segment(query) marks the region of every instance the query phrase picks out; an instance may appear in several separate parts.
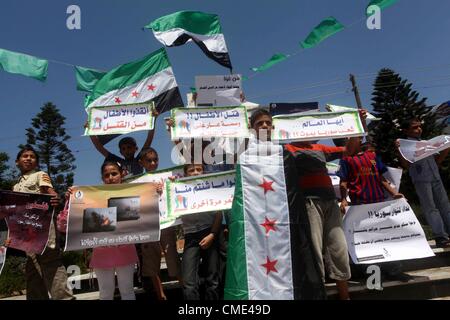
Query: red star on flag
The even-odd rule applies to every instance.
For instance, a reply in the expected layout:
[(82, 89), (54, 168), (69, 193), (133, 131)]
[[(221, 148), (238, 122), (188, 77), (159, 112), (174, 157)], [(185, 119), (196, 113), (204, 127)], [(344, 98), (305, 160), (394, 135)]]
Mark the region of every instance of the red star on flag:
[(275, 191), (272, 187), (273, 181), (266, 181), (263, 177), (263, 183), (257, 186), (259, 186), (263, 188), (264, 190), (264, 194), (265, 194), (269, 191)]
[(149, 85), (147, 85), (147, 90), (150, 91), (155, 91), (153, 90), (157, 87), (152, 84)]
[(137, 98), (139, 94), (139, 92), (135, 91), (133, 91), (132, 94), (132, 96)]
[(120, 98), (118, 97), (115, 98), (115, 103), (120, 104), (122, 102)]
[(276, 272), (278, 272), (275, 266), (277, 262), (277, 260), (274, 260), (270, 261), (269, 257), (265, 258), (267, 259), (266, 263), (261, 265), (262, 266), (266, 268), (266, 275), (268, 275), (271, 271)]
[(260, 224), (260, 225), (264, 227), (266, 232), (266, 236), (272, 229), (272, 231), (276, 231), (275, 225), (276, 223), (276, 219), (272, 220), (271, 220), (266, 217), (264, 223)]

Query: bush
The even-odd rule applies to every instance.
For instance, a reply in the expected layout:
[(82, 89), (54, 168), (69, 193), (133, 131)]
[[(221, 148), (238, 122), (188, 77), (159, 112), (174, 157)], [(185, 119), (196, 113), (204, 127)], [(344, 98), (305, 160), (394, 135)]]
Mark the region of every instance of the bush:
[(25, 270), (25, 266), (27, 258), (26, 257), (8, 256), (5, 261), (4, 267), (2, 272), (0, 276), (0, 296), (10, 296), (19, 293), (26, 288)]
[(66, 268), (71, 265), (76, 265), (80, 267), (81, 273), (82, 274), (86, 273), (90, 270), (88, 270), (89, 266), (87, 261), (85, 261), (84, 251), (67, 251), (69, 252), (64, 252), (62, 253), (62, 257), (63, 263)]

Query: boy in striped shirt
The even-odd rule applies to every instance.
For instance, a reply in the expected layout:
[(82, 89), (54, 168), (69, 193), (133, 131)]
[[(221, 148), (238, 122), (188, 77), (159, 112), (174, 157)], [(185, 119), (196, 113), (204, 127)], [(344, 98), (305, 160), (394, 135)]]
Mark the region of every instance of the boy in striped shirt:
[(345, 208), (349, 205), (347, 201), (347, 193), (349, 197), (352, 205), (368, 204), (372, 203), (381, 202), (385, 200), (383, 188), (395, 199), (401, 198), (404, 196), (397, 192), (390, 185), (383, 175), (387, 171), (386, 167), (378, 156), (370, 149), (368, 143), (364, 148), (364, 152), (361, 143), (361, 137), (355, 147), (355, 154), (349, 155), (340, 160), (340, 168), (337, 174), (341, 179), (340, 183), (341, 197), (341, 212), (345, 215)]
[[(385, 201), (383, 188), (395, 199), (404, 197), (403, 194), (399, 193), (391, 187), (389, 183), (382, 175), (387, 169), (368, 143), (363, 148), (361, 144), (362, 140), (361, 137), (354, 146), (354, 153), (348, 155), (342, 158), (340, 162), (340, 168), (337, 174), (341, 179), (340, 183), (341, 199), (341, 212), (345, 215), (345, 209), (349, 204), (347, 201), (347, 193), (350, 198), (351, 205), (357, 205), (374, 203)], [(401, 263), (397, 261), (392, 261), (379, 264), (383, 277), (388, 280), (397, 280), (406, 282), (412, 279), (411, 276), (403, 272)]]

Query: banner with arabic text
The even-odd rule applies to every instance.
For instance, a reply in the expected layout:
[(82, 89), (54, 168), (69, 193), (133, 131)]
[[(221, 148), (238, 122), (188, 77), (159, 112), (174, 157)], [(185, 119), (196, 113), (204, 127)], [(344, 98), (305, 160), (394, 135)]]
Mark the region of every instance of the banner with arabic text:
[(273, 122), (274, 128), (272, 131), (272, 140), (285, 141), (304, 141), (342, 137), (365, 136), (364, 129), (358, 111), (347, 111), (345, 112), (328, 112), (291, 116), (277, 116), (273, 117)]
[(50, 204), (51, 195), (5, 191), (0, 191), (0, 219), (6, 218), (9, 231), (10, 248), (21, 250), (28, 253), (38, 254), (42, 254), (48, 241), (50, 226), (52, 222), (53, 212), (53, 208)]
[(88, 110), (88, 126), (85, 131), (85, 135), (99, 135), (122, 134), (144, 130), (152, 130), (154, 126), (154, 118), (152, 113), (153, 103), (149, 104), (122, 105), (101, 107), (93, 107)]
[(405, 199), (401, 199), (371, 204), (350, 206), (344, 217), (343, 223), (349, 252), (353, 261), (357, 264), (368, 264), (382, 262), (412, 259), (428, 257), (434, 255), (426, 239), (424, 232), (411, 207)]
[(196, 213), (226, 210), (231, 209), (234, 195), (235, 183), (235, 170), (225, 172), (185, 178), (174, 181), (167, 181), (165, 186), (166, 190), (166, 200), (168, 208), (168, 212), (169, 216), (174, 216), (178, 217), (183, 215)]
[[(183, 166), (178, 166), (171, 168), (157, 171), (144, 174), (138, 177), (132, 177), (126, 182), (135, 183), (143, 183), (145, 182), (160, 183), (163, 185), (167, 181), (169, 177), (174, 176), (179, 178), (184, 176)], [(166, 191), (163, 187), (162, 193), (159, 197), (159, 208), (160, 228), (161, 230), (176, 225), (181, 224), (180, 220), (173, 216), (169, 216), (167, 211), (166, 196)]]
[(400, 151), (403, 157), (409, 162), (413, 163), (435, 154), (450, 147), (450, 135), (442, 135), (433, 138), (429, 140), (413, 140), (399, 139), (400, 143)]
[(109, 184), (94, 186), (79, 186), (73, 187), (73, 192), (70, 198), (65, 251), (70, 251), (107, 246), (151, 242), (159, 240), (160, 233), (159, 222), (158, 194), (154, 183), (134, 183), (130, 184)]
[(247, 113), (245, 107), (218, 107), (214, 108), (183, 108), (171, 110), (171, 116), (174, 121), (174, 125), (171, 129), (171, 136), (172, 140), (176, 140), (184, 138), (212, 138), (216, 137), (231, 138), (244, 138), (249, 136)]
[(196, 101), (197, 106), (221, 106), (240, 105), (241, 101), (240, 99), (241, 91), (241, 75), (237, 74), (233, 74), (231, 75), (201, 76), (196, 76), (195, 79), (196, 90), (197, 94)]

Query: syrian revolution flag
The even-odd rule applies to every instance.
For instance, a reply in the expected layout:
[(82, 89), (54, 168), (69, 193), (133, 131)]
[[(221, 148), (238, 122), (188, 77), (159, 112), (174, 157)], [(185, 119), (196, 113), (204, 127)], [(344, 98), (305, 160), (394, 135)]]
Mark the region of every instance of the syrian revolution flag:
[(294, 159), (291, 154), (278, 145), (263, 143), (253, 143), (240, 157), (236, 172), (236, 184), (230, 224), (225, 287), (225, 299), (236, 300), (262, 300), (327, 299), (320, 274), (319, 268), (312, 249), (310, 230), (304, 199), (299, 193), (297, 176)]
[(144, 28), (152, 29), (155, 36), (162, 44), (169, 47), (182, 45), (191, 40), (195, 42), (207, 56), (223, 66), (232, 69), (231, 63), (224, 37), (219, 21), (218, 15), (191, 11), (180, 11), (158, 18), (149, 24)]
[(174, 107), (184, 107), (183, 102), (165, 49), (162, 48), (141, 59), (125, 64), (119, 66), (109, 71), (96, 82), (91, 94), (88, 99), (89, 101), (87, 108), (103, 106), (120, 105), (143, 103), (154, 100), (156, 108), (159, 113), (170, 110)]

